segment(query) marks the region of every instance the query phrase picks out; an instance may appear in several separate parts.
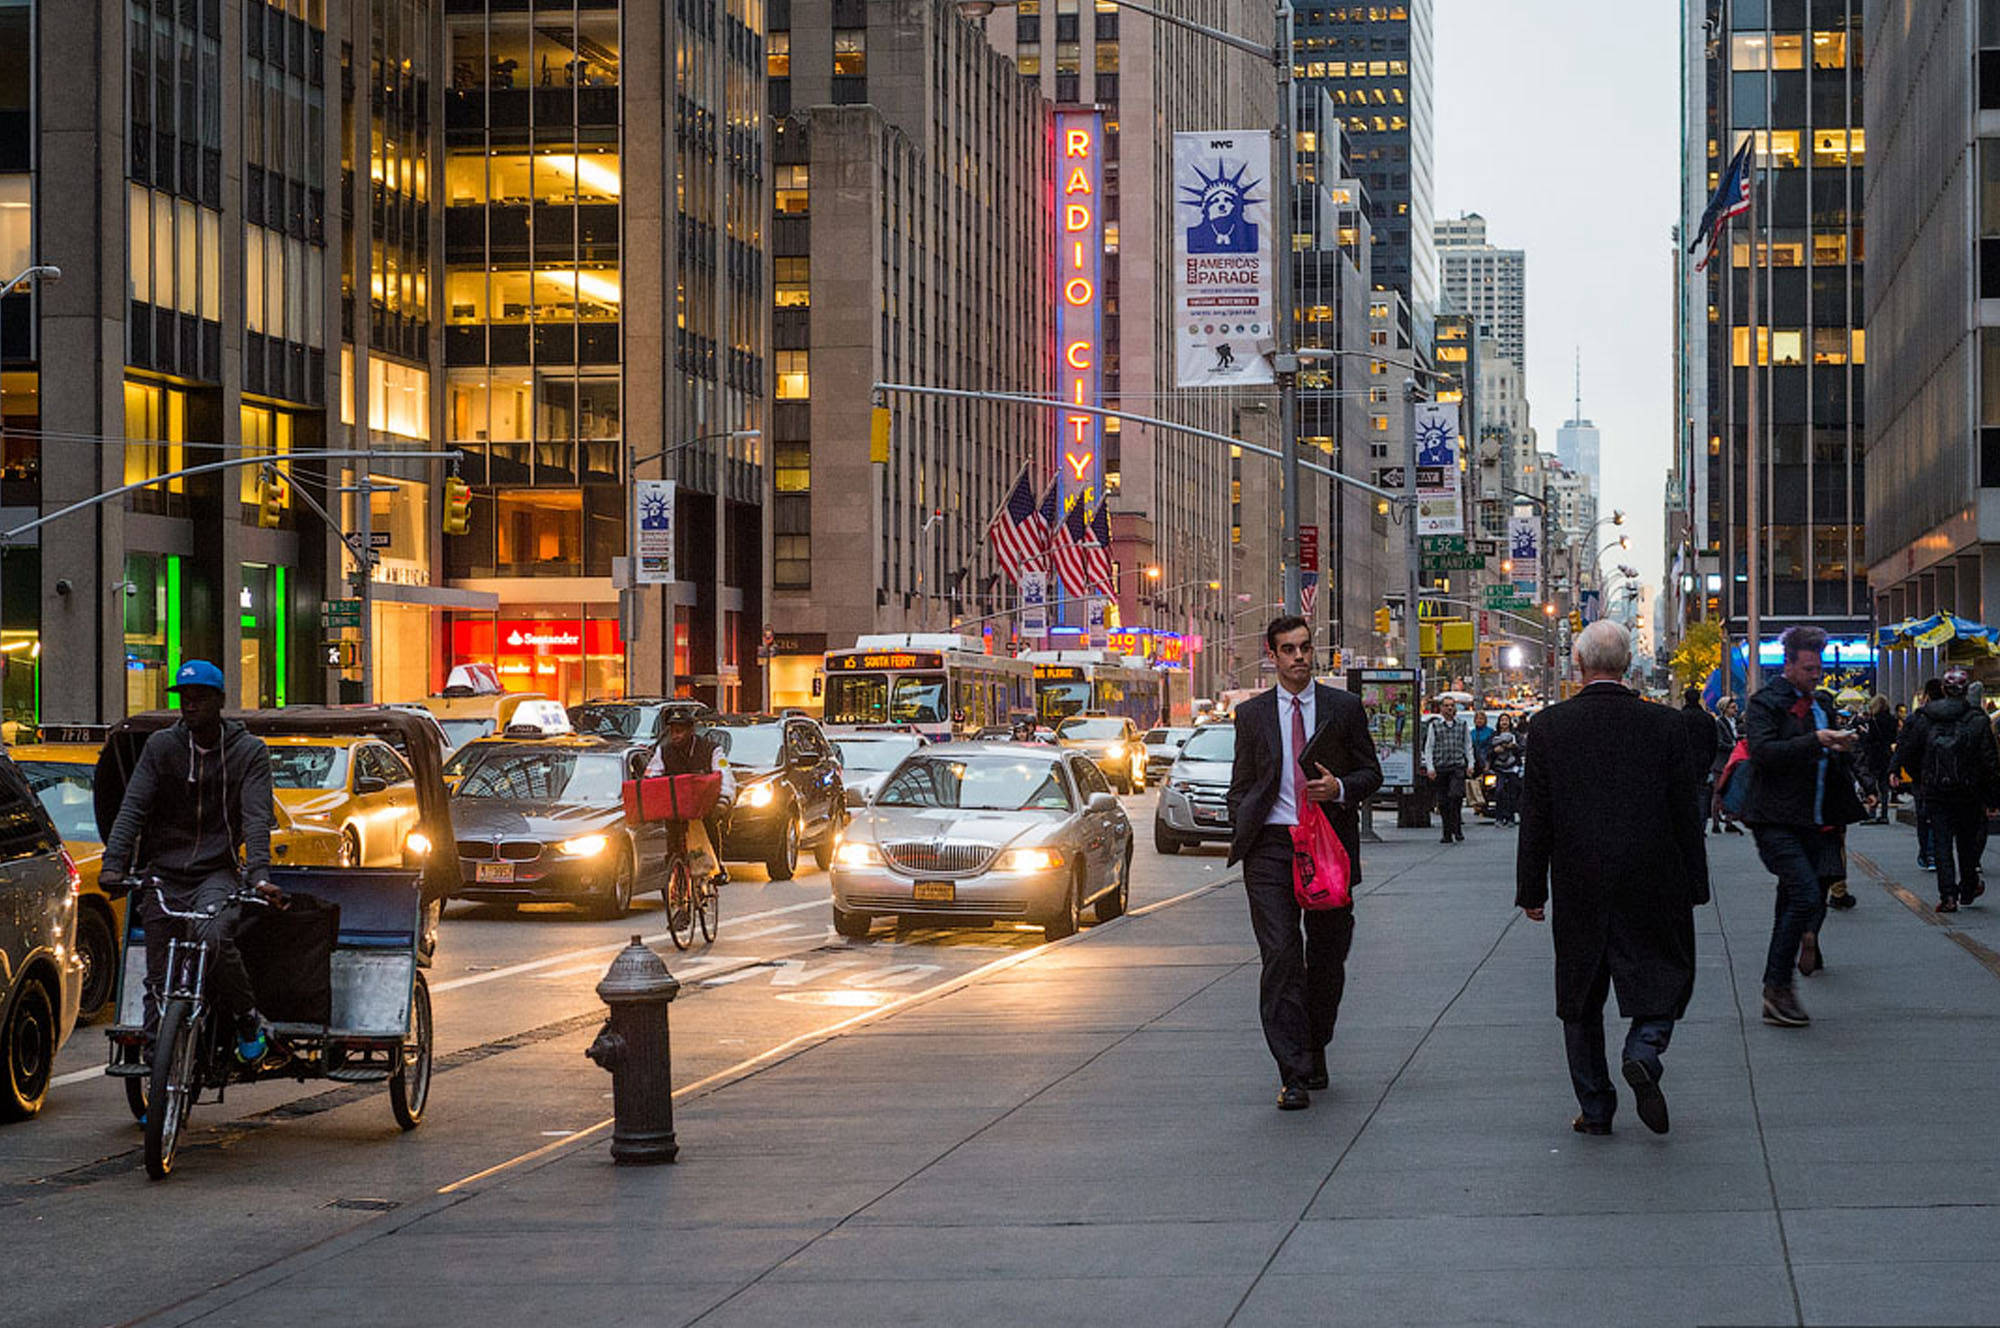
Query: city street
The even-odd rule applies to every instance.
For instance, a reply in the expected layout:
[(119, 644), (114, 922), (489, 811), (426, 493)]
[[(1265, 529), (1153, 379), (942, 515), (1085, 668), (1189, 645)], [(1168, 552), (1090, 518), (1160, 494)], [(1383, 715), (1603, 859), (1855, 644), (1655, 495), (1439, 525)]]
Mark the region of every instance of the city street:
[[(1347, 1000), (1332, 1056), (1334, 1086), (1303, 1113), (1278, 1114), (1255, 1013), (1256, 962), (1240, 897), (1217, 849), (1156, 858), (1141, 833), (1131, 916), (1049, 947), (1033, 932), (890, 931), (850, 944), (827, 935), (823, 878), (731, 884), (715, 953), (664, 956), (689, 987), (673, 1008), (680, 1162), (667, 1168), (613, 1168), (605, 1151), (608, 1079), (580, 1054), (597, 1024), (591, 987), (626, 930), (661, 931), (655, 911), (624, 927), (535, 912), (504, 919), (454, 905), (436, 969), (441, 1070), (423, 1128), (399, 1136), (380, 1090), (253, 1091), (196, 1114), (197, 1135), (170, 1181), (147, 1183), (116, 1086), (93, 1078), (60, 1086), (41, 1119), (0, 1135), (0, 1223), (11, 1258), (6, 1323), (760, 1323), (1109, 1322), (1930, 1323), (1990, 1320), (2000, 1266), (1986, 1260), (2000, 1170), (1979, 1138), (2000, 1071), (1981, 1054), (2000, 1025), (2000, 916), (1985, 907), (1938, 919), (1907, 828), (1858, 827), (1851, 837), (1857, 908), (1826, 925), (1827, 971), (1801, 984), (1814, 1027), (1786, 1032), (1756, 1018), (1771, 888), (1746, 838), (1710, 839), (1717, 903), (1700, 912), (1700, 980), (1667, 1062), (1673, 1133), (1655, 1138), (1622, 1110), (1612, 1139), (1579, 1138), (1550, 999), (1549, 938), (1512, 911), (1512, 832), (1477, 824), (1455, 849), (1408, 829), (1369, 849)], [(88, 1070), (100, 1043), (86, 1030), (65, 1054), (65, 1070)], [(1152, 795), (1126, 799), (1143, 831)]]

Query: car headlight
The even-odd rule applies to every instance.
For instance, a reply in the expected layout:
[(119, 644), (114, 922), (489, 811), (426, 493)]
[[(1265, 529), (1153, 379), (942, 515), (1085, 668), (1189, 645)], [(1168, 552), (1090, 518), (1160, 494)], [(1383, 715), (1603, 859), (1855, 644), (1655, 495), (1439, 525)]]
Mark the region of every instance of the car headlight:
[(1063, 854), (1058, 850), (1043, 848), (1014, 848), (1002, 852), (994, 862), (993, 870), (1004, 872), (1041, 872), (1060, 868), (1064, 862)]
[(743, 792), (742, 801), (744, 805), (753, 808), (769, 807), (775, 799), (775, 791), (772, 783), (768, 781), (750, 786)]
[(296, 823), (325, 828), (331, 826), (332, 821), (331, 812), (291, 812), (291, 819)]
[(582, 858), (595, 856), (603, 852), (609, 843), (608, 836), (600, 833), (581, 836), (558, 842), (556, 846), (558, 853), (564, 856)]
[(881, 866), (883, 862), (882, 855), (874, 843), (854, 841), (842, 841), (836, 850), (835, 859), (840, 866), (855, 868)]
[(420, 857), (428, 855), (432, 847), (429, 837), (420, 830), (413, 830), (406, 836), (404, 847), (407, 853)]

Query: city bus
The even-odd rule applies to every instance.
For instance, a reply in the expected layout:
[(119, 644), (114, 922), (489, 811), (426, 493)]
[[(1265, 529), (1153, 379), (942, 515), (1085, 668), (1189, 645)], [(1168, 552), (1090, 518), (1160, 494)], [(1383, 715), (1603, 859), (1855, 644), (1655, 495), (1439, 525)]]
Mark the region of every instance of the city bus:
[(1167, 721), (1168, 681), (1162, 673), (1124, 656), (1095, 650), (1030, 652), (1024, 657), (1034, 665), (1035, 710), (1040, 721), (1053, 727), (1065, 718), (1087, 712), (1129, 717), (1142, 731)]
[(824, 682), (822, 721), (826, 725), (907, 724), (934, 741), (975, 732), (982, 727), (1007, 724), (1033, 707), (1034, 674), (1031, 665), (1022, 660), (985, 654), (978, 640), (948, 633), (860, 635), (854, 648), (828, 650), (823, 658)]

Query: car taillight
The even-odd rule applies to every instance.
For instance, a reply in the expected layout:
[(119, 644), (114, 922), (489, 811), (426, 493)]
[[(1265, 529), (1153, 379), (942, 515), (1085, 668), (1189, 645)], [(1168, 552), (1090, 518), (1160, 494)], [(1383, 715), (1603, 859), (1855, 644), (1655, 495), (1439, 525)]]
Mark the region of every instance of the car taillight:
[(61, 862), (65, 872), (71, 896), (80, 896), (81, 880), (80, 870), (66, 848), (60, 851)]

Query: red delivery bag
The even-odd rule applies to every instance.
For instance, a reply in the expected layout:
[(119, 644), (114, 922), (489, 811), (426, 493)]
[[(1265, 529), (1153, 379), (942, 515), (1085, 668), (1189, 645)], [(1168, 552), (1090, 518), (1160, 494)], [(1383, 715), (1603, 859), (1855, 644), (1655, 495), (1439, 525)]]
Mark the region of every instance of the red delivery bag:
[(1299, 823), (1292, 828), (1293, 850), (1293, 878), (1295, 898), (1303, 909), (1317, 911), (1349, 906), (1352, 902), (1350, 858), (1323, 809), (1317, 803), (1303, 802), (1301, 806)]
[(693, 821), (702, 819), (713, 809), (720, 795), (721, 774), (705, 773), (668, 776), (654, 776), (625, 782), (621, 789), (626, 817), (632, 821)]

